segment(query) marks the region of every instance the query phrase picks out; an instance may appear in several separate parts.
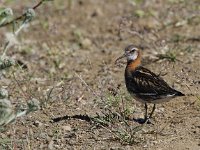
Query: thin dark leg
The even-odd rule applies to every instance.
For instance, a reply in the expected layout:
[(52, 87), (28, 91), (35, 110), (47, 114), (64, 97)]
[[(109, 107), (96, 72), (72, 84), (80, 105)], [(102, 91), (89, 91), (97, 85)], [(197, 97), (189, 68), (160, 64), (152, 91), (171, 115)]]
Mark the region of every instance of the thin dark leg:
[(145, 110), (144, 121), (148, 120), (147, 119), (147, 113), (148, 107), (146, 102), (145, 104)]
[(151, 118), (155, 110), (156, 106), (156, 104), (154, 104), (151, 112), (149, 116), (149, 118)]
[(151, 123), (148, 121), (148, 115), (147, 117), (148, 109), (147, 103), (145, 103), (145, 110), (144, 119), (142, 118), (135, 119), (133, 118), (135, 121), (141, 124), (147, 123)]

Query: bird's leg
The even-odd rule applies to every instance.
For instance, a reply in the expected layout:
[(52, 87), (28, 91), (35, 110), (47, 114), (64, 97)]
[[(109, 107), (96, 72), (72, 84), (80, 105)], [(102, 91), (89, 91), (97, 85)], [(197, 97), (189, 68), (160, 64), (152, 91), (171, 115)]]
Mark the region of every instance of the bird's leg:
[(154, 104), (151, 112), (149, 116), (149, 118), (151, 118), (155, 110), (156, 106), (156, 104)]
[(144, 121), (148, 120), (147, 119), (147, 113), (148, 107), (146, 102), (145, 104), (145, 110)]

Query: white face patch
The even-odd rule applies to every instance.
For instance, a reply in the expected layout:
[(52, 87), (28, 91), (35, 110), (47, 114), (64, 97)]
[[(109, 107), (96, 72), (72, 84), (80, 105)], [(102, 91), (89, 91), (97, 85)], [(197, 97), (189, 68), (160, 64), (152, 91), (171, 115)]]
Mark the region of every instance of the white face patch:
[(127, 60), (130, 61), (137, 59), (138, 55), (138, 54), (139, 53), (135, 52), (132, 54), (128, 54), (127, 56)]

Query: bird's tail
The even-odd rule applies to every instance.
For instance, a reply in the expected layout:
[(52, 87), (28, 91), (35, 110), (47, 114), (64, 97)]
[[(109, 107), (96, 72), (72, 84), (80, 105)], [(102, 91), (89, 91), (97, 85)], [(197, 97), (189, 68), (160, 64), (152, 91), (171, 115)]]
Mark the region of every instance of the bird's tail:
[(175, 95), (178, 96), (185, 96), (185, 94), (181, 93), (183, 92), (178, 91), (177, 90)]

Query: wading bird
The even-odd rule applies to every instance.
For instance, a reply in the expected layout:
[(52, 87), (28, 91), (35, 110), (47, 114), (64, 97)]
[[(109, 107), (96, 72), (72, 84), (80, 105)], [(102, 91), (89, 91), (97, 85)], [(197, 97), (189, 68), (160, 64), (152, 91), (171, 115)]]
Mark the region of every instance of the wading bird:
[[(133, 45), (130, 45), (125, 48), (125, 53), (114, 62), (116, 63), (121, 59), (125, 57), (126, 57), (127, 61), (127, 65), (125, 71), (125, 79), (126, 87), (128, 91), (134, 99), (144, 103), (145, 109), (145, 111), (144, 120), (141, 122), (144, 123), (150, 118), (151, 118), (156, 107), (156, 104), (159, 103), (169, 101), (169, 100), (178, 96), (184, 96), (184, 94), (170, 87), (160, 76), (141, 66), (141, 51)], [(147, 103), (153, 103), (153, 107), (151, 113), (147, 117), (148, 111), (147, 113), (148, 108)]]

